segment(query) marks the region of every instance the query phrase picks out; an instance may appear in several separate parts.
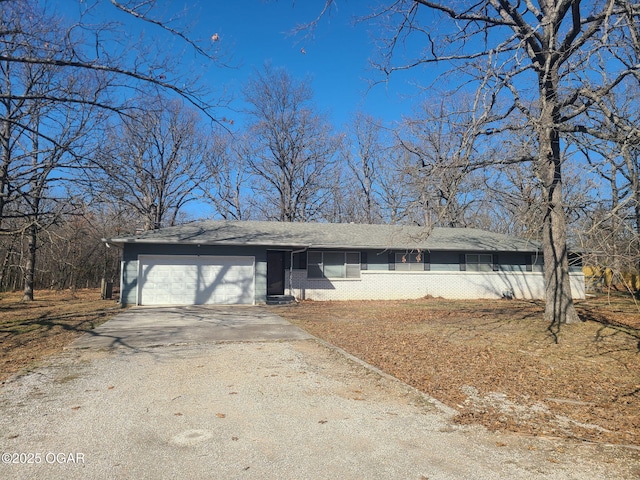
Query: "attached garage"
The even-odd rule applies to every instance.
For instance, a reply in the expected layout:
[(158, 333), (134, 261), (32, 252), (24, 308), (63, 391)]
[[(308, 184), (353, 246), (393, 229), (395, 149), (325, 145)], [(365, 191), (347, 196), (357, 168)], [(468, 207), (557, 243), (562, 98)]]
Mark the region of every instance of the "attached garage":
[(179, 255), (139, 255), (138, 260), (138, 305), (193, 305), (216, 304), (253, 304), (255, 300), (255, 258), (251, 256), (201, 256)]
[[(202, 221), (145, 232), (132, 236), (104, 239), (107, 245), (122, 248), (122, 260), (120, 298), (122, 305), (262, 304), (288, 293), (301, 299), (324, 300), (358, 300), (420, 298), (429, 295), (447, 298), (542, 298), (545, 292), (541, 249), (538, 243), (529, 240), (471, 228), (435, 228), (427, 232), (419, 226), (240, 221)], [(578, 254), (570, 268), (570, 285), (574, 298), (584, 298), (584, 280)]]

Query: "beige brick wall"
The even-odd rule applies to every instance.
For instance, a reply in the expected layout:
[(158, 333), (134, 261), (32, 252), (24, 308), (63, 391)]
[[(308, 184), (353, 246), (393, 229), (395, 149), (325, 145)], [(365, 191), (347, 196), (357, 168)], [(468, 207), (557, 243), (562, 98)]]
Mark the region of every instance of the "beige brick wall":
[[(513, 291), (515, 298), (528, 299), (539, 299), (545, 297), (542, 273), (532, 272), (416, 272), (361, 271), (361, 279), (307, 279), (306, 270), (293, 270), (293, 294), (300, 299), (319, 300), (384, 300), (420, 298), (428, 295), (454, 299), (500, 298), (508, 291)], [(575, 299), (585, 298), (584, 275), (580, 273), (571, 274), (572, 292)]]

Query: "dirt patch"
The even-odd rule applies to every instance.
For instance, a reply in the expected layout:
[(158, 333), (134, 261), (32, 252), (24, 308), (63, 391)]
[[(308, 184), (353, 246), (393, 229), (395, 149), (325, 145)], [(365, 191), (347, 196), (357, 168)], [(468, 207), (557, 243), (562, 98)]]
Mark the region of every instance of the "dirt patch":
[(408, 301), (304, 302), (297, 306), (274, 308), (276, 312), (313, 334), (345, 350), (458, 410), (457, 421), (464, 424), (479, 423), (491, 429), (626, 445), (640, 446), (640, 311), (630, 297), (609, 297), (603, 296), (578, 303), (579, 312), (586, 322), (553, 329), (542, 319), (543, 305), (538, 302), (516, 301), (454, 301), (439, 299), (427, 299)]
[(33, 302), (21, 302), (22, 293), (0, 293), (0, 381), (4, 381), (12, 374), (28, 369), (47, 356), (59, 352), (67, 345), (87, 331), (104, 322), (122, 310), (111, 300), (101, 300), (99, 290), (61, 291), (37, 291)]

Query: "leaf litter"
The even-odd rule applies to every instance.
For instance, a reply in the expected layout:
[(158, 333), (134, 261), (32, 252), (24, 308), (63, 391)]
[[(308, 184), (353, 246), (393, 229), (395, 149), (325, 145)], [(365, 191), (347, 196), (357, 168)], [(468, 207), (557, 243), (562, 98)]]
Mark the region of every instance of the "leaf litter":
[(576, 303), (584, 323), (563, 325), (554, 336), (543, 319), (542, 302), (514, 300), (448, 300), (437, 298), (400, 301), (347, 301), (321, 302), (305, 301), (293, 307), (271, 307), (274, 311), (313, 334), (339, 347), (450, 406), (459, 412), (454, 420), (461, 424), (481, 424), (493, 431), (507, 431), (531, 435), (569, 438), (601, 443), (640, 446), (640, 311), (631, 298), (601, 296)]

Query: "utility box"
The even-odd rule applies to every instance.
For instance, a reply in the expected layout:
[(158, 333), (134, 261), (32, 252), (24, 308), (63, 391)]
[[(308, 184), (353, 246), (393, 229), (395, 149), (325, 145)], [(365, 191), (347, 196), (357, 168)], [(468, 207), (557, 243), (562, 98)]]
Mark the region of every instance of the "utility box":
[(105, 281), (107, 280), (103, 278), (101, 282), (101, 297), (103, 300), (106, 299), (112, 299), (113, 293), (113, 282)]

